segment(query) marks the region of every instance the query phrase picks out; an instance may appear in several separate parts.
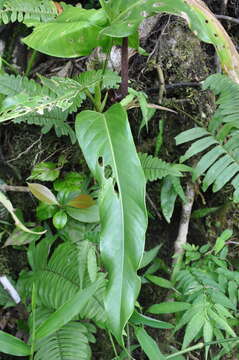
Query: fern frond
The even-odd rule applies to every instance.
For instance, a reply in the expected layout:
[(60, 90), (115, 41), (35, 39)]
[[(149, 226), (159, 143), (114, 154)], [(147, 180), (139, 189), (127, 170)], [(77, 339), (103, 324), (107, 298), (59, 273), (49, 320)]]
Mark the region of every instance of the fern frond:
[[(37, 342), (36, 347), (36, 353), (34, 359), (37, 360), (82, 360), (91, 360), (91, 350), (88, 342), (96, 342), (93, 333), (95, 332), (95, 328), (90, 327), (80, 322), (72, 321), (65, 325), (56, 332), (48, 336)], [(37, 326), (51, 315), (51, 311), (47, 309), (43, 308), (39, 308), (36, 313), (37, 317)]]
[(213, 184), (213, 192), (219, 191), (224, 185), (230, 182), (235, 189), (233, 197), (235, 202), (239, 202), (239, 119), (239, 85), (235, 83), (225, 76), (218, 74), (210, 77), (205, 81), (204, 87), (212, 90), (219, 96), (217, 101), (218, 107), (207, 129), (208, 130), (198, 127), (183, 132), (176, 137), (176, 141), (177, 145), (192, 141), (194, 141), (186, 152), (179, 160), (183, 162), (196, 155), (203, 152), (200, 160), (193, 171), (193, 180), (195, 181), (199, 176), (204, 175), (203, 184), (202, 188), (205, 191)]
[[(35, 282), (37, 293), (37, 297), (38, 301), (41, 305), (50, 309), (57, 309), (72, 297), (77, 291), (90, 285), (91, 281), (88, 272), (84, 270), (86, 266), (79, 261), (80, 258), (79, 249), (76, 244), (68, 243), (63, 243), (57, 247), (47, 263), (44, 261), (45, 265), (41, 267), (23, 277), (19, 286), (21, 293), (31, 295), (31, 291), (32, 283)], [(106, 322), (106, 317), (104, 309), (103, 302), (105, 287), (105, 281), (102, 281), (102, 285), (88, 303), (83, 312), (79, 314), (80, 318), (84, 318), (91, 319), (102, 326)], [(97, 279), (104, 276), (102, 273), (96, 272)], [(34, 250), (32, 255), (35, 259)], [(35, 250), (38, 251), (39, 244)]]
[(146, 179), (150, 181), (154, 181), (160, 179), (161, 179), (169, 175), (177, 177), (181, 177), (182, 173), (172, 164), (166, 162), (158, 158), (153, 156), (146, 153), (138, 153), (139, 158), (141, 162), (142, 167), (144, 171)]
[(97, 70), (87, 71), (82, 73), (77, 77), (74, 79), (78, 82), (84, 87), (89, 89), (89, 91), (94, 92), (95, 86), (101, 83), (102, 81), (102, 89), (117, 88), (121, 81), (120, 77), (117, 73), (112, 71), (108, 69), (106, 69), (106, 71), (101, 70)]
[(45, 0), (9, 0), (1, 2), (0, 11), (0, 20), (5, 24), (12, 22), (19, 21), (17, 22), (22, 22), (29, 19), (34, 20), (45, 22), (49, 21), (57, 16), (57, 9), (53, 1)]

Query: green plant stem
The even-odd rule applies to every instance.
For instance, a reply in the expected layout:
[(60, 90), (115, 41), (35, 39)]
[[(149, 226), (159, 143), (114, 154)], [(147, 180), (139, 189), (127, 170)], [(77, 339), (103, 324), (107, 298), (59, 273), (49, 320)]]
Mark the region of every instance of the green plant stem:
[(110, 341), (112, 345), (112, 347), (116, 358), (117, 360), (119, 356), (118, 355), (114, 342), (113, 338), (109, 330), (108, 332), (108, 336), (109, 334)]
[(128, 359), (130, 360), (132, 358), (131, 353), (131, 344), (130, 333), (129, 324), (127, 324), (127, 345)]
[(38, 53), (36, 50), (33, 50), (29, 59), (27, 63), (27, 67), (25, 72), (25, 76), (29, 76), (29, 75), (36, 60)]
[(180, 351), (176, 353), (170, 355), (165, 358), (167, 359), (172, 359), (176, 357), (177, 356), (190, 352), (195, 350), (202, 349), (205, 345), (205, 344), (201, 342), (193, 346), (189, 347), (186, 349)]
[(5, 60), (1, 57), (1, 59), (2, 63), (6, 65), (10, 69), (17, 75), (19, 75), (19, 71), (13, 66), (10, 64)]
[(92, 102), (94, 106), (96, 111), (99, 112), (100, 112), (100, 108), (99, 108), (97, 103), (96, 102), (94, 98), (88, 89), (85, 89), (85, 92), (87, 96)]

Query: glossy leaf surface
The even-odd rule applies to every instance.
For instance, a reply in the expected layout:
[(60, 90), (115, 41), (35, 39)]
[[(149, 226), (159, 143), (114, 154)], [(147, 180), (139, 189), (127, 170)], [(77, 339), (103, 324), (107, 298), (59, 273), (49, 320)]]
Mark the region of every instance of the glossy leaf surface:
[(31, 347), (19, 339), (13, 336), (2, 331), (0, 331), (0, 351), (4, 353), (13, 355), (18, 356), (25, 356), (29, 355), (31, 351)]
[[(105, 301), (105, 305), (108, 316), (108, 327), (120, 343), (122, 343), (122, 333), (125, 325), (133, 312), (135, 303), (140, 287), (140, 280), (137, 275), (137, 270), (143, 255), (144, 247), (144, 240), (147, 223), (147, 218), (145, 206), (145, 178), (135, 148), (126, 113), (120, 104), (115, 104), (104, 114), (91, 111), (83, 111), (77, 116), (76, 127), (76, 135), (90, 169), (101, 185), (101, 190), (99, 198), (99, 203), (101, 226), (101, 243), (100, 243), (102, 259), (109, 276), (109, 281)], [(105, 167), (111, 167), (112, 177), (106, 178), (104, 171)]]
[(58, 205), (58, 202), (55, 196), (46, 186), (36, 183), (28, 183), (28, 186), (32, 194), (39, 200), (47, 204), (52, 205)]
[(25, 44), (39, 51), (52, 56), (73, 58), (80, 56), (89, 55), (94, 48), (98, 46), (106, 46), (109, 39), (99, 34), (103, 27), (108, 22), (104, 11), (92, 9), (93, 10), (87, 10), (69, 5), (65, 5), (63, 13), (55, 19), (49, 22), (37, 25), (32, 34), (27, 37), (23, 40)]

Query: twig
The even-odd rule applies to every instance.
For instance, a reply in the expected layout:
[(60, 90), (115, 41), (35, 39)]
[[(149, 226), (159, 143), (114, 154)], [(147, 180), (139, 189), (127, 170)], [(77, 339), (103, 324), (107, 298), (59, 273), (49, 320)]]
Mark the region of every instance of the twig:
[(17, 304), (21, 302), (21, 299), (18, 293), (14, 287), (8, 279), (7, 276), (0, 276), (0, 282), (5, 290), (8, 292), (11, 297), (15, 302)]
[(159, 90), (158, 103), (161, 104), (163, 99), (163, 96), (165, 92), (165, 81), (163, 72), (161, 67), (160, 64), (156, 64), (155, 66), (158, 74), (159, 82)]
[(148, 194), (146, 194), (146, 197), (150, 204), (154, 210), (157, 216), (161, 221), (162, 219), (161, 215), (160, 213), (157, 208), (157, 207), (152, 200)]
[(183, 246), (187, 242), (187, 238), (190, 219), (195, 196), (195, 189), (193, 184), (188, 182), (186, 192), (186, 197), (189, 201), (187, 203), (183, 204), (178, 234), (177, 238), (175, 242), (175, 250), (173, 259), (174, 267), (173, 273), (172, 276), (172, 280), (174, 280), (177, 273), (180, 267), (184, 251)]
[(21, 156), (29, 152), (37, 143), (41, 141), (42, 137), (42, 134), (39, 139), (38, 139), (33, 143), (26, 149), (22, 152), (20, 154), (19, 153), (17, 157), (6, 161), (8, 163), (18, 160)]
[(239, 24), (239, 19), (232, 17), (224, 15), (216, 15), (217, 18), (220, 19), (226, 20), (232, 22), (237, 23), (235, 24)]
[(0, 189), (1, 191), (5, 191), (22, 192), (30, 192), (29, 188), (25, 186), (14, 186), (5, 184), (1, 184), (3, 185), (0, 185)]

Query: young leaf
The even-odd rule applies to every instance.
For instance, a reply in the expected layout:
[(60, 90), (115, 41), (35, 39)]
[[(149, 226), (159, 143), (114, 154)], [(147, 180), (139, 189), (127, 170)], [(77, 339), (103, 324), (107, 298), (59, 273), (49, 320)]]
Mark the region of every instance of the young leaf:
[(94, 205), (84, 209), (80, 209), (71, 207), (66, 207), (66, 211), (69, 216), (78, 221), (86, 223), (95, 223), (99, 222), (100, 218), (99, 217), (99, 208), (98, 204), (96, 204)]
[(0, 331), (0, 351), (7, 354), (18, 356), (25, 356), (30, 355), (31, 351), (31, 347), (19, 339), (13, 336), (2, 331)]
[[(133, 311), (140, 287), (140, 280), (137, 273), (144, 250), (144, 241), (147, 224), (147, 218), (145, 204), (145, 188), (146, 184), (143, 172), (138, 158), (128, 122), (127, 115), (120, 104), (115, 104), (106, 113), (99, 113), (92, 111), (83, 111), (77, 116), (76, 125), (76, 135), (90, 169), (101, 185), (101, 190), (99, 198), (99, 203), (101, 222), (101, 253), (103, 262), (109, 274), (109, 281), (105, 301), (105, 305), (108, 316), (108, 325), (110, 330), (122, 345), (122, 332)], [(112, 177), (106, 178), (103, 169), (108, 166), (112, 168)], [(126, 170), (125, 153), (130, 159), (131, 164)]]
[(145, 267), (151, 263), (157, 255), (159, 250), (161, 247), (161, 245), (159, 245), (155, 247), (148, 251), (145, 251), (141, 262), (140, 265), (140, 269)]
[(59, 210), (58, 213), (57, 211), (53, 217), (53, 225), (54, 225), (56, 229), (60, 230), (64, 228), (67, 222), (67, 215), (63, 210)]
[(52, 162), (41, 162), (34, 167), (31, 173), (31, 176), (27, 178), (30, 179), (45, 181), (53, 181), (57, 179), (59, 177), (60, 171), (57, 167), (57, 164), (56, 164)]
[(183, 311), (188, 310), (191, 306), (191, 304), (184, 302), (163, 302), (159, 304), (155, 304), (149, 307), (149, 308), (147, 311), (154, 314), (161, 314), (174, 313)]
[(57, 200), (55, 196), (46, 186), (36, 183), (28, 183), (28, 186), (33, 195), (39, 200), (47, 204), (52, 205), (59, 205)]
[(82, 194), (69, 201), (66, 205), (69, 206), (76, 208), (83, 209), (89, 208), (89, 207), (93, 206), (95, 202), (91, 196), (86, 194)]
[(143, 328), (139, 327), (135, 327), (135, 334), (143, 350), (150, 360), (166, 360), (166, 358), (161, 352), (159, 349), (157, 344), (153, 338), (147, 334), (147, 333)]

